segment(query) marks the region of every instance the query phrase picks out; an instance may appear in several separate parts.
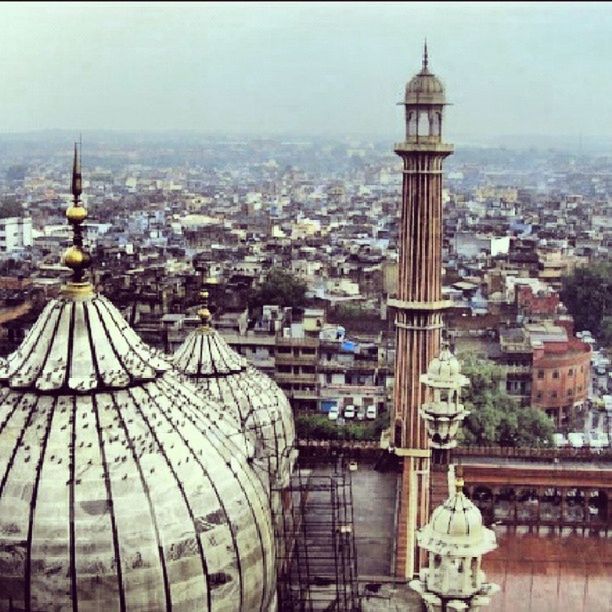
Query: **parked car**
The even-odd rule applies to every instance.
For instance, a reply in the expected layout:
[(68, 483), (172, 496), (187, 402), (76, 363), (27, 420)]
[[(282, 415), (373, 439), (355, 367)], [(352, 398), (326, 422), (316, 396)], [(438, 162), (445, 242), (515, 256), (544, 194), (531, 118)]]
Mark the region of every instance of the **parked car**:
[(600, 432), (596, 431), (590, 431), (588, 438), (588, 445), (591, 450), (600, 451), (606, 446), (605, 442)]
[(556, 448), (563, 448), (567, 447), (569, 443), (566, 437), (561, 433), (554, 433), (552, 436), (553, 446)]
[(359, 406), (356, 416), (358, 420), (363, 420), (365, 419), (366, 413), (365, 407), (361, 406)]
[(376, 406), (372, 405), (369, 405), (366, 411), (366, 418), (372, 420), (376, 419), (377, 415), (377, 410)]
[(344, 417), (347, 419), (351, 419), (355, 418), (356, 413), (355, 410), (355, 406), (353, 405), (349, 405), (345, 407), (344, 412)]
[(583, 433), (579, 432), (570, 432), (567, 437), (571, 447), (576, 449), (583, 448), (586, 444), (585, 437)]
[(333, 421), (337, 420), (339, 415), (337, 407), (333, 407), (329, 410), (328, 415), (328, 419)]

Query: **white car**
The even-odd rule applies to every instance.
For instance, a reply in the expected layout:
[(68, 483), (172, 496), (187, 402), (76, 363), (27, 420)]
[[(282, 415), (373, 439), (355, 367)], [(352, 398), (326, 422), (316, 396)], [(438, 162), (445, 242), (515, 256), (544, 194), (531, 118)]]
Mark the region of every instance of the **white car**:
[(606, 445), (605, 441), (600, 433), (596, 431), (591, 431), (588, 437), (588, 444), (590, 449), (599, 451), (603, 449)]
[(328, 419), (333, 421), (337, 420), (339, 416), (338, 409), (336, 408), (331, 408), (328, 413)]
[(351, 419), (355, 418), (356, 414), (355, 407), (354, 405), (349, 405), (345, 407), (344, 412), (344, 417), (347, 419)]
[(566, 437), (561, 433), (554, 433), (552, 436), (553, 446), (556, 448), (564, 448), (568, 446), (568, 441)]
[(567, 437), (571, 447), (577, 449), (585, 447), (585, 437), (583, 433), (577, 432), (570, 432)]
[(366, 411), (366, 418), (372, 420), (376, 419), (377, 415), (377, 410), (376, 406), (372, 405), (369, 405)]
[(356, 416), (358, 420), (364, 420), (366, 415), (366, 412), (364, 407), (362, 406), (360, 406), (357, 411), (357, 412)]

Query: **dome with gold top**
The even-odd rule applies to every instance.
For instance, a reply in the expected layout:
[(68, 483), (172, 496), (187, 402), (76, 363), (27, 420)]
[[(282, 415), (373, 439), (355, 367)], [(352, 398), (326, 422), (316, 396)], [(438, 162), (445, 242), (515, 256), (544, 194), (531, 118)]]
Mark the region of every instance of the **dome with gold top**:
[[(274, 542), (266, 491), (242, 452), (232, 441), (233, 428), (219, 406), (182, 381), (162, 355), (142, 342), (109, 300), (100, 295), (83, 278), (82, 259), (75, 258), (74, 277), (63, 289), (60, 297), (49, 302), (17, 350), (0, 364), (0, 610), (117, 610), (177, 611), (212, 610), (270, 610), (275, 602)], [(77, 214), (70, 223), (79, 224), (86, 216)], [(76, 250), (84, 251), (76, 236)]]
[[(274, 487), (282, 487), (287, 484), (295, 461), (295, 429), (291, 407), (283, 391), (269, 377), (248, 365), (245, 359), (230, 348), (226, 341), (210, 324), (210, 313), (206, 304), (199, 312), (202, 322), (201, 326), (190, 334), (174, 354), (173, 363), (200, 391), (203, 397), (212, 397), (223, 404), (227, 416), (233, 420), (237, 429), (244, 437), (246, 448), (252, 448), (253, 462), (260, 474)], [(206, 301), (208, 296), (205, 291), (203, 296)]]

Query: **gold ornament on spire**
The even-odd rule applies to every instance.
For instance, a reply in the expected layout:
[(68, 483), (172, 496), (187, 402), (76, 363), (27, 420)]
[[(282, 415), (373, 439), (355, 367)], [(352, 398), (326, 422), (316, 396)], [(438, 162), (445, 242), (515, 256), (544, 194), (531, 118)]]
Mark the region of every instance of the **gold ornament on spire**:
[(455, 469), (455, 487), (457, 494), (463, 492), (464, 482), (463, 473), (463, 469), (462, 465), (457, 465)]
[(211, 314), (208, 305), (209, 292), (206, 290), (200, 291), (200, 296), (203, 301), (202, 307), (197, 313), (201, 321), (201, 328), (205, 330), (210, 329)]
[(80, 197), (82, 193), (82, 180), (78, 147), (75, 142), (71, 189), (73, 201), (66, 211), (66, 216), (73, 229), (73, 243), (65, 252), (63, 256), (63, 263), (72, 270), (73, 275), (66, 289), (73, 293), (89, 293), (92, 289), (90, 283), (84, 281), (85, 270), (91, 265), (91, 257), (83, 248), (83, 235), (81, 226), (87, 217), (87, 211), (80, 201)]

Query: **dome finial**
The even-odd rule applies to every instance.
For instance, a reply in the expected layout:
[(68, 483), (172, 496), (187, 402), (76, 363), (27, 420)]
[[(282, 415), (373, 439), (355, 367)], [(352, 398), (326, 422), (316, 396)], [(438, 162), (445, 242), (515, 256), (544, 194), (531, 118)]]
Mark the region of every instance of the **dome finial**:
[(78, 145), (75, 141), (74, 148), (74, 154), (71, 185), (71, 192), (73, 197), (73, 201), (66, 211), (66, 216), (73, 229), (73, 237), (72, 246), (67, 249), (63, 257), (63, 263), (73, 271), (73, 274), (70, 285), (72, 289), (76, 288), (80, 289), (91, 290), (90, 284), (83, 281), (85, 270), (90, 264), (90, 257), (88, 253), (83, 250), (83, 245), (82, 224), (85, 220), (87, 216), (87, 211), (80, 201), (80, 197), (82, 193), (82, 180), (79, 149)]
[(424, 72), (428, 70), (428, 55), (427, 40), (425, 37), (424, 42), (423, 58), (422, 63), (422, 69)]
[(464, 482), (463, 473), (463, 466), (460, 464), (455, 467), (455, 488), (457, 494), (463, 493)]
[(201, 328), (205, 330), (210, 329), (211, 314), (208, 305), (209, 292), (207, 290), (203, 290), (200, 292), (200, 296), (202, 299), (202, 308), (198, 310), (198, 315), (201, 321)]

